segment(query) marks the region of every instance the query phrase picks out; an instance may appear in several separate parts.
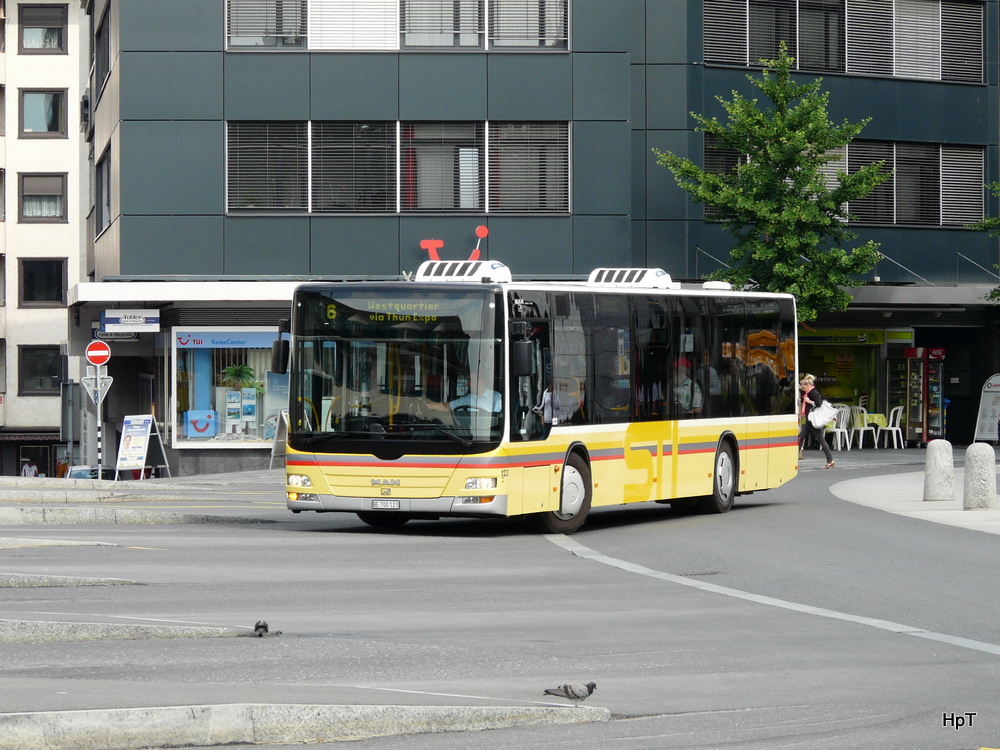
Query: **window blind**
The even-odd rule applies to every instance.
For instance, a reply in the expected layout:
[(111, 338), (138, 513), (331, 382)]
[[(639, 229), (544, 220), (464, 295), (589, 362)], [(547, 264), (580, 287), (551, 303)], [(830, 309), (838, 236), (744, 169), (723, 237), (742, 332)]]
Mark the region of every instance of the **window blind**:
[(401, 0), (400, 27), (403, 47), (425, 46), (432, 47), (482, 47), (484, 30), (483, 0)]
[[(894, 181), (892, 177), (877, 186), (867, 197), (849, 202), (848, 211), (855, 216), (855, 221), (867, 223), (893, 223), (895, 219), (894, 206)], [(894, 151), (892, 143), (856, 140), (849, 144), (847, 155), (848, 174), (855, 174), (862, 168), (878, 161), (885, 161), (881, 172), (890, 172), (894, 167)]]
[(895, 148), (895, 222), (899, 224), (940, 224), (940, 197), (941, 177), (939, 145), (933, 144), (896, 143)]
[(780, 43), (784, 41), (791, 56), (797, 58), (797, 41), (798, 37), (797, 26), (796, 0), (750, 0), (749, 9), (749, 60), (751, 65), (760, 64), (761, 60), (772, 60), (778, 57)]
[(984, 149), (979, 147), (944, 145), (941, 148), (941, 223), (947, 225), (964, 225), (982, 220), (985, 212), (984, 196)]
[(96, 188), (95, 213), (96, 233), (98, 234), (108, 227), (111, 222), (111, 156), (109, 150), (101, 158), (96, 167)]
[(975, 82), (983, 82), (983, 22), (984, 8), (981, 3), (941, 2), (941, 76), (943, 80)]
[(315, 50), (392, 50), (398, 48), (399, 11), (398, 6), (399, 0), (309, 0), (308, 37), (308, 48)]
[(845, 71), (845, 0), (799, 0), (799, 36), (797, 64), (800, 69), (839, 72)]
[(400, 149), (400, 177), (401, 211), (477, 211), (483, 209), (483, 142), (484, 124), (455, 122), (412, 122), (401, 124)]
[(941, 45), (940, 29), (941, 23), (941, 6), (939, 0), (895, 0), (894, 48), (895, 52), (894, 75), (901, 76), (940, 79), (941, 73), (940, 55)]
[(748, 64), (747, 50), (748, 46), (748, 0), (704, 0), (703, 15), (704, 37), (704, 55), (706, 62), (711, 62), (744, 65)]
[[(735, 174), (739, 165), (747, 163), (748, 158), (736, 149), (721, 147), (721, 140), (709, 133), (705, 133), (703, 150), (704, 170), (715, 175), (725, 176)], [(717, 218), (719, 214), (718, 210), (712, 206), (704, 205), (704, 215), (706, 220), (711, 220)]]
[(110, 72), (111, 61), (110, 42), (110, 13), (106, 9), (96, 33), (95, 40), (95, 84), (99, 93)]
[(308, 209), (307, 196), (308, 163), (307, 154), (307, 122), (230, 122), (228, 126), (228, 209), (287, 209), (304, 210)]
[(568, 48), (568, 0), (494, 0), (489, 4), (490, 12), (490, 46), (495, 47), (536, 47), (562, 49)]
[(304, 47), (306, 35), (307, 0), (228, 0), (227, 29), (230, 46)]
[(569, 212), (569, 157), (568, 124), (563, 122), (553, 123), (490, 123), (488, 139), (489, 149), (489, 212), (517, 211)]
[(847, 72), (863, 74), (892, 75), (894, 62), (893, 57), (893, 10), (891, 0), (848, 0), (846, 25), (847, 33)]
[(396, 168), (396, 122), (373, 121), (369, 122), (312, 122), (312, 209), (316, 212), (396, 212), (395, 172)]

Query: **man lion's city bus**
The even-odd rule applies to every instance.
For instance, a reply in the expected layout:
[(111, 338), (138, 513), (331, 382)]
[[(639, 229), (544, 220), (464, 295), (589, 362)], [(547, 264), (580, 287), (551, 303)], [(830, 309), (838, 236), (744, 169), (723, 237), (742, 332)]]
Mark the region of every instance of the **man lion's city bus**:
[(708, 282), (687, 288), (659, 269), (597, 269), (586, 282), (519, 282), (501, 262), (476, 260), (423, 262), (413, 279), (396, 282), (318, 282), (301, 284), (294, 293), (288, 338), (276, 341), (273, 370), (289, 373), (289, 412), (286, 457), (287, 507), (292, 511), (353, 512), (371, 526), (394, 527), (416, 518), (531, 516), (546, 532), (569, 533), (579, 529), (593, 507), (655, 501), (720, 513), (730, 510), (736, 496), (779, 486), (797, 472), (796, 311), (792, 295), (733, 291), (727, 283)]

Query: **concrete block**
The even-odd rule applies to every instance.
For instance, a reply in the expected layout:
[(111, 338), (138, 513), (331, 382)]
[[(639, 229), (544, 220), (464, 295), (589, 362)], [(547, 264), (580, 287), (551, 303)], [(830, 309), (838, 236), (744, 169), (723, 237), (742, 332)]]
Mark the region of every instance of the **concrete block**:
[(985, 443), (975, 443), (966, 448), (965, 465), (964, 494), (963, 506), (965, 510), (991, 509), (997, 506), (996, 452), (993, 446)]
[(923, 496), (923, 501), (951, 501), (955, 500), (953, 450), (951, 443), (946, 440), (940, 439), (931, 441), (927, 444)]

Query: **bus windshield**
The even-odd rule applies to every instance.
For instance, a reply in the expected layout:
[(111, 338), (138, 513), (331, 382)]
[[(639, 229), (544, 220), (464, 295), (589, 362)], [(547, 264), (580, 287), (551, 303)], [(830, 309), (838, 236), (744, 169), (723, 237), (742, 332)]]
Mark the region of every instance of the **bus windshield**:
[(293, 373), (290, 385), (290, 445), (299, 450), (331, 450), (382, 454), (423, 453), (455, 453), (485, 451), (499, 443), (503, 422), (500, 308), (496, 289), (478, 287), (467, 290), (412, 283), (371, 288), (358, 285), (302, 287), (298, 293), (292, 342)]

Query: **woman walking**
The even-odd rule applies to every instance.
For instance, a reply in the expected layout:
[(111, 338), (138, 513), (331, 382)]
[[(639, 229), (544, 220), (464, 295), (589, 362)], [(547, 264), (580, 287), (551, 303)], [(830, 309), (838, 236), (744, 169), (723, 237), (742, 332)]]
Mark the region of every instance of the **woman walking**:
[(800, 455), (806, 438), (810, 436), (819, 443), (827, 462), (824, 468), (828, 469), (833, 468), (835, 464), (831, 450), (825, 438), (825, 426), (818, 428), (812, 425), (808, 417), (809, 413), (823, 402), (823, 397), (814, 384), (815, 378), (812, 374), (804, 374), (800, 382), (800, 389), (803, 393), (802, 404), (802, 414), (805, 418), (799, 433), (798, 440)]

